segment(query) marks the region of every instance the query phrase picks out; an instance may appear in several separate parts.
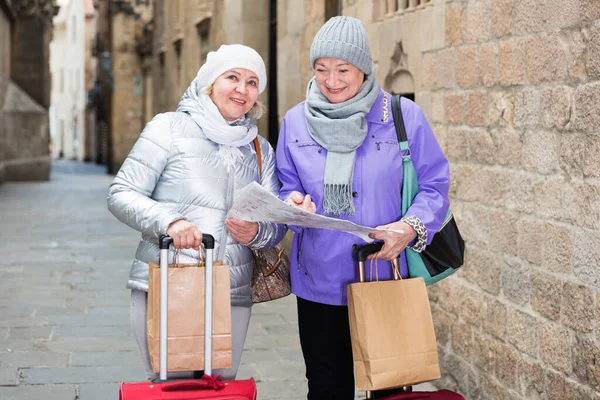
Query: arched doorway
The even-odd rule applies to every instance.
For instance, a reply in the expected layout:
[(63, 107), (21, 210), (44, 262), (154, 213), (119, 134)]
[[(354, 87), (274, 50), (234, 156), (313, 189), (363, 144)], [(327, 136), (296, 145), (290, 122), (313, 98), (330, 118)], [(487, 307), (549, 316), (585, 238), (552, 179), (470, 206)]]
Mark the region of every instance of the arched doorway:
[(389, 92), (393, 94), (399, 94), (414, 101), (414, 97), (415, 88), (414, 79), (408, 68), (408, 55), (404, 52), (402, 42), (400, 41), (396, 43), (396, 44), (388, 72), (384, 81), (384, 88)]

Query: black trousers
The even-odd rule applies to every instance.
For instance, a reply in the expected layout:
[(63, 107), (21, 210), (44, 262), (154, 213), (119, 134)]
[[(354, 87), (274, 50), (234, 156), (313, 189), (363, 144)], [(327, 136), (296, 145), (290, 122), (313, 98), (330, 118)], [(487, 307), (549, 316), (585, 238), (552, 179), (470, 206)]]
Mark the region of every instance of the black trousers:
[(339, 400), (354, 400), (355, 391), (352, 351), (350, 337), (348, 310), (347, 306), (335, 306), (313, 302), (297, 297), (299, 336), (306, 367), (306, 376), (308, 380), (308, 400), (334, 399)]

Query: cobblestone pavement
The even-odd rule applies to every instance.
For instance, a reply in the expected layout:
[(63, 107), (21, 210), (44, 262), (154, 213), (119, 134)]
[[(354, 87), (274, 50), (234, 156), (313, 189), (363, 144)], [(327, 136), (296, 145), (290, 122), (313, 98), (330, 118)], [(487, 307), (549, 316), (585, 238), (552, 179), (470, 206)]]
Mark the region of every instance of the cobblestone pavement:
[[(7, 183), (0, 188), (0, 400), (97, 400), (118, 399), (118, 384), (123, 381), (140, 381), (145, 378), (135, 342), (129, 331), (129, 292), (124, 287), (139, 234), (117, 221), (106, 209), (105, 197), (111, 178), (95, 165), (66, 162), (55, 162), (50, 182), (26, 183)], [(239, 378), (255, 377), (260, 400), (278, 399), (293, 400), (306, 398), (306, 383), (297, 332), (294, 296), (254, 307)]]

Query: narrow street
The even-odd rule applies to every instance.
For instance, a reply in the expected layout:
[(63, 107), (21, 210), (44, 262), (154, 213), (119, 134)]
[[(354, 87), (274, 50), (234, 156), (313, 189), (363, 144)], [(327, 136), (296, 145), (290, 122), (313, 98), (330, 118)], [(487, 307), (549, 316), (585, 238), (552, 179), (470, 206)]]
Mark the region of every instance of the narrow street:
[[(105, 197), (111, 177), (104, 174), (103, 169), (92, 165), (67, 162), (55, 162), (51, 181), (35, 183), (8, 183), (0, 187), (0, 358), (0, 400), (100, 400), (117, 399), (119, 383), (123, 381), (141, 381), (145, 378), (135, 342), (129, 331), (129, 291), (124, 287), (139, 234), (117, 221), (106, 209)], [(306, 388), (303, 365), (297, 334), (294, 297), (290, 296), (279, 301), (255, 306), (239, 378), (254, 376), (257, 381), (260, 399), (305, 399)]]

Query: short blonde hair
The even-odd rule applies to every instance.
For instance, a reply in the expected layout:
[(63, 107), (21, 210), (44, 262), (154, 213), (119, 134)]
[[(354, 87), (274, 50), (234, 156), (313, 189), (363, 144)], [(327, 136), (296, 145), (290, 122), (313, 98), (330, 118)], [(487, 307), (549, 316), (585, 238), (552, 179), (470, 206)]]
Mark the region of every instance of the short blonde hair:
[[(261, 101), (256, 101), (255, 103), (248, 113), (250, 116), (256, 120), (260, 119), (263, 116), (267, 109), (265, 105)], [(212, 91), (214, 83), (209, 86), (199, 90), (198, 95), (204, 94), (208, 96), (212, 95)]]

